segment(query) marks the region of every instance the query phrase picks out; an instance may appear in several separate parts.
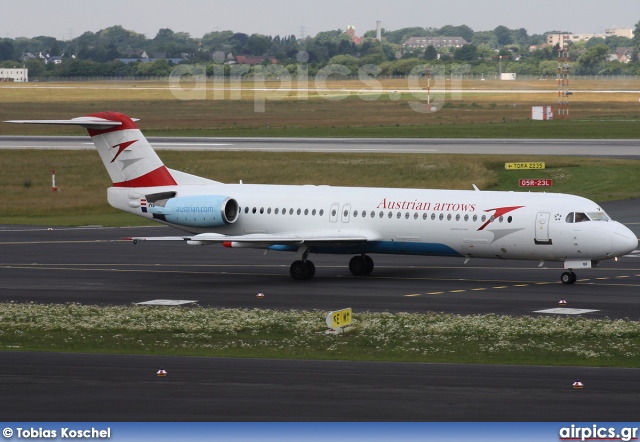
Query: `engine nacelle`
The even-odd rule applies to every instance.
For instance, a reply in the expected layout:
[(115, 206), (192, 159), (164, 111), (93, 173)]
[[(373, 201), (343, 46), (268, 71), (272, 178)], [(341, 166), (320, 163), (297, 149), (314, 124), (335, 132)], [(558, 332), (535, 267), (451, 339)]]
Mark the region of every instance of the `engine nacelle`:
[(148, 210), (154, 218), (174, 224), (192, 227), (218, 227), (234, 223), (237, 219), (239, 214), (239, 207), (236, 200), (227, 196), (211, 195), (198, 195), (194, 196), (175, 197), (156, 202)]

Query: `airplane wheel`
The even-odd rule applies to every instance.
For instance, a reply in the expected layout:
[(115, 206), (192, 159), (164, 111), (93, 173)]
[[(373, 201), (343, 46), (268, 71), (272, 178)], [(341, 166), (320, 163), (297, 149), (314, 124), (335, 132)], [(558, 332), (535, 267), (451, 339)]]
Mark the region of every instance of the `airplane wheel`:
[(307, 260), (305, 263), (308, 271), (307, 275), (305, 279), (310, 280), (314, 277), (315, 273), (315, 266), (312, 261)]
[(302, 280), (307, 279), (309, 272), (309, 266), (306, 265), (306, 263), (300, 260), (298, 260), (293, 262), (290, 268), (290, 273), (291, 277), (295, 280)]
[(577, 278), (576, 274), (573, 272), (563, 272), (561, 276), (561, 282), (564, 284), (573, 284), (576, 282)]
[(365, 255), (366, 268), (366, 272), (365, 275), (367, 275), (371, 274), (374, 268), (374, 263), (372, 258), (367, 255)]
[(367, 267), (366, 260), (361, 256), (354, 256), (349, 263), (349, 269), (352, 274), (356, 276), (361, 276), (366, 274)]
[(355, 256), (350, 260), (349, 265), (349, 269), (352, 274), (356, 276), (364, 276), (368, 275), (372, 272), (374, 268), (374, 264), (373, 259), (366, 255), (361, 255), (359, 256)]

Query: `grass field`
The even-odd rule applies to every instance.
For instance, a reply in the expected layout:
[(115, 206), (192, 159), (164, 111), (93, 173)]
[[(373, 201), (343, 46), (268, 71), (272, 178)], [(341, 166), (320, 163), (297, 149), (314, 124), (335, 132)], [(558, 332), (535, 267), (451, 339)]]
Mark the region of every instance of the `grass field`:
[(640, 322), (626, 320), (544, 317), (516, 317), (492, 315), (463, 316), (435, 313), (427, 314), (354, 312), (352, 332), (339, 335), (326, 335), (325, 311), (280, 311), (265, 309), (224, 309), (189, 307), (154, 307), (59, 305), (0, 303), (0, 348), (15, 350), (152, 354), (205, 356), (360, 360), (510, 364), (633, 367), (640, 366)]
[[(195, 93), (197, 99), (181, 100), (180, 88), (171, 87), (168, 82), (152, 83), (87, 83), (0, 85), (0, 120), (25, 119), (68, 118), (106, 110), (116, 110), (141, 119), (140, 127), (149, 135), (249, 136), (394, 137), (603, 138), (637, 138), (640, 119), (640, 80), (609, 81), (575, 81), (572, 90), (569, 121), (529, 122), (531, 105), (554, 105), (558, 102), (556, 81), (501, 82), (476, 80), (444, 85), (446, 94), (432, 93), (431, 102), (437, 111), (429, 113), (418, 112), (413, 109), (426, 103), (426, 84), (419, 83), (420, 92), (408, 92), (409, 83), (405, 80), (381, 80), (380, 85), (384, 93), (358, 91), (371, 89), (358, 80), (330, 81), (325, 90), (316, 90), (311, 81), (309, 91), (279, 91), (280, 82), (224, 84), (223, 98), (213, 100), (218, 92), (211, 81), (205, 91)], [(43, 127), (29, 127), (1, 125), (0, 134), (82, 134), (77, 128)], [(253, 88), (263, 86), (276, 90), (259, 92)], [(259, 100), (264, 100), (264, 113), (259, 111)], [(462, 87), (462, 92), (452, 92), (452, 88)], [(180, 86), (188, 92), (191, 84)], [(483, 93), (489, 90), (500, 92)]]
[[(484, 190), (520, 190), (518, 183), (519, 178), (552, 178), (554, 192), (577, 194), (598, 201), (634, 198), (640, 197), (640, 175), (637, 160), (611, 160), (596, 158), (550, 157), (542, 158), (546, 163), (547, 169), (530, 171), (506, 171), (503, 163), (511, 161), (539, 161), (540, 157), (531, 156), (383, 154), (350, 154), (296, 153), (189, 152), (163, 151), (159, 155), (169, 167), (224, 182), (234, 182), (278, 184), (321, 184), (341, 186), (464, 189), (471, 190), (473, 184)], [(10, 224), (71, 225), (104, 225), (115, 226), (147, 224), (142, 218), (120, 212), (110, 207), (106, 201), (106, 190), (111, 184), (97, 153), (92, 151), (12, 151), (0, 152), (0, 185), (5, 192), (0, 204), (0, 223)], [(55, 169), (59, 192), (51, 192), (51, 169)]]

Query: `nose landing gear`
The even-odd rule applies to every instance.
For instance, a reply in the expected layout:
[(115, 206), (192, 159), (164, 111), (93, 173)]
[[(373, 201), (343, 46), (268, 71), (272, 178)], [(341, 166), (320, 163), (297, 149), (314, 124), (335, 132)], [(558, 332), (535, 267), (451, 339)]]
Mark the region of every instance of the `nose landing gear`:
[(576, 282), (577, 278), (576, 274), (572, 271), (568, 272), (566, 272), (562, 273), (561, 278), (560, 277), (562, 283), (565, 284), (573, 284)]

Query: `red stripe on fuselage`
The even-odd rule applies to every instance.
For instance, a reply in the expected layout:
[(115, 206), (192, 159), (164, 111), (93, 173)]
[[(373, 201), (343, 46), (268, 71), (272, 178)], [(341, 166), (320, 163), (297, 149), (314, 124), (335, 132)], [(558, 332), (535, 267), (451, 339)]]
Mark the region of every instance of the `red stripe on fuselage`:
[(134, 179), (127, 181), (112, 184), (115, 187), (152, 187), (176, 185), (177, 184), (165, 166), (161, 166), (161, 167), (149, 173)]

